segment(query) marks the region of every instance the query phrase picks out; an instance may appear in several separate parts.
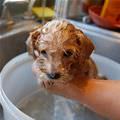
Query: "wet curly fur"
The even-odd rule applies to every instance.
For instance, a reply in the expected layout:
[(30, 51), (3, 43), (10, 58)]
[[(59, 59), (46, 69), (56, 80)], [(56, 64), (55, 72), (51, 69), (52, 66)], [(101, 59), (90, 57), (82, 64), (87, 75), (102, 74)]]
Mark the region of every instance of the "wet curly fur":
[(31, 32), (27, 41), (28, 50), (29, 54), (33, 56), (34, 60), (33, 66), (33, 70), (37, 76), (39, 80), (40, 84), (42, 81), (44, 84), (44, 80), (49, 81), (49, 82), (48, 86), (52, 85), (52, 81), (57, 80), (61, 81), (66, 82), (72, 79), (76, 76), (86, 76), (94, 78), (96, 78), (98, 75), (96, 66), (94, 62), (90, 57), (91, 54), (94, 49), (94, 46), (90, 39), (86, 37), (82, 31), (67, 21), (65, 20), (52, 20), (43, 26), (38, 28), (32, 32)]

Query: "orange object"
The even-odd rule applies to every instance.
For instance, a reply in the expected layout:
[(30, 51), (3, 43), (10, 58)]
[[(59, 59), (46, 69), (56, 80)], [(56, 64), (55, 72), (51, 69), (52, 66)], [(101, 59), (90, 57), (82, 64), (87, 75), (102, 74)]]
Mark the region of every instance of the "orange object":
[(105, 0), (105, 2), (101, 11), (101, 15), (100, 16), (108, 19), (112, 19), (113, 21), (120, 22), (120, 0)]
[(89, 9), (89, 14), (91, 18), (95, 24), (104, 28), (113, 29), (120, 29), (120, 23), (117, 22), (112, 19), (109, 19), (105, 17), (105, 18), (100, 16), (101, 14), (102, 7), (100, 6), (98, 6), (94, 5), (95, 6), (91, 6)]

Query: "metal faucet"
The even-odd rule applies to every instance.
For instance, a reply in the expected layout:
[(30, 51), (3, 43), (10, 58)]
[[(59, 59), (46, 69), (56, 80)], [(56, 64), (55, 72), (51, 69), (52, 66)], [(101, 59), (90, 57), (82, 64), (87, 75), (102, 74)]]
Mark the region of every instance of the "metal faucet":
[(13, 18), (12, 17), (9, 12), (9, 10), (8, 10), (6, 5), (4, 5), (3, 8), (1, 17), (0, 22), (0, 27), (3, 28), (7, 28), (5, 27), (10, 26), (14, 24)]
[[(29, 3), (29, 0), (4, 0), (2, 13), (0, 21), (0, 28), (7, 28), (5, 27), (9, 28), (8, 27), (13, 25), (15, 22), (13, 18), (13, 16), (11, 12), (12, 11), (16, 11), (12, 9), (14, 9), (14, 6), (17, 6), (17, 9), (21, 8), (20, 9), (26, 4), (27, 7)], [(15, 14), (14, 12), (14, 16), (18, 13)]]

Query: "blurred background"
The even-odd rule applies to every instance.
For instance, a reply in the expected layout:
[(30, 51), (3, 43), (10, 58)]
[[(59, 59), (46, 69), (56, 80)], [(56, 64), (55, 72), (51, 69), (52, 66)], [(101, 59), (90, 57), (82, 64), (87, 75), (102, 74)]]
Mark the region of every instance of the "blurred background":
[(120, 48), (120, 0), (0, 0), (0, 71), (6, 63), (11, 59), (17, 55), (22, 53), (26, 51), (26, 47), (25, 42), (28, 36), (30, 31), (31, 31), (37, 26), (55, 18), (62, 18), (67, 19), (81, 29), (88, 37), (92, 39), (96, 47), (95, 53), (108, 57), (120, 63), (120, 58), (119, 54)]

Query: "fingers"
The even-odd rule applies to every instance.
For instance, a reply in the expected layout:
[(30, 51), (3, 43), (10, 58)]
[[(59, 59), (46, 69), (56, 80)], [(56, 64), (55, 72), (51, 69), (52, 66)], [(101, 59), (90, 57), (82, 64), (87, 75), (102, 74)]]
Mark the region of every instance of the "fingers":
[(53, 81), (48, 80), (44, 80), (41, 82), (41, 86), (46, 89), (48, 89), (52, 87), (54, 83)]
[(66, 91), (67, 87), (66, 84), (62, 83), (64, 82), (58, 81), (54, 81), (54, 82), (51, 87), (47, 87), (47, 91), (48, 91), (55, 94), (63, 96), (66, 96), (67, 94), (67, 89)]

